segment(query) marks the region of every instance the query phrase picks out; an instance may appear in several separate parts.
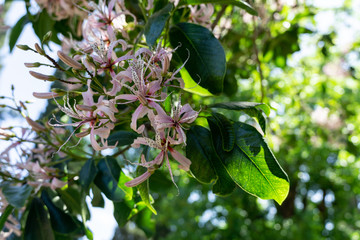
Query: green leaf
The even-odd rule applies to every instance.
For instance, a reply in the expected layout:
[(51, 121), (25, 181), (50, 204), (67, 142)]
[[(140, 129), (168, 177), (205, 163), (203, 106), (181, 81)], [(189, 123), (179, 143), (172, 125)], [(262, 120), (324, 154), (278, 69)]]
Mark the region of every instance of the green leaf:
[(215, 147), (219, 155), (221, 160), (232, 179), (245, 191), (253, 195), (263, 199), (273, 199), (280, 204), (284, 201), (287, 196), (289, 189), (289, 181), (287, 176), (277, 161), (261, 134), (253, 127), (244, 123), (238, 122), (233, 124), (236, 136), (235, 148), (230, 152), (226, 152), (222, 150), (222, 140), (219, 133), (220, 131), (217, 121), (214, 117), (209, 117), (208, 121), (213, 138)]
[(108, 139), (108, 144), (111, 145), (115, 145), (117, 142), (117, 146), (124, 146), (132, 144), (135, 139), (139, 136), (137, 133), (128, 131), (124, 131), (120, 130), (122, 131), (117, 131), (111, 134)]
[(123, 201), (119, 201), (121, 202), (113, 202), (114, 206), (114, 217), (117, 222), (119, 226), (119, 227), (123, 227), (128, 221), (131, 215), (132, 209), (132, 207), (128, 206), (127, 202)]
[(46, 191), (42, 191), (41, 198), (46, 206), (49, 212), (50, 216), (51, 225), (54, 231), (55, 231), (62, 234), (78, 233), (78, 234), (82, 232), (81, 225), (81, 223), (75, 218), (66, 213), (62, 210), (55, 206)]
[(17, 23), (13, 26), (9, 37), (9, 47), (11, 53), (13, 49), (16, 44), (19, 37), (26, 24), (30, 22), (27, 16), (28, 15), (25, 15), (19, 19)]
[(51, 227), (50, 221), (48, 217), (48, 213), (42, 201), (38, 198), (34, 198), (31, 203), (25, 226), (24, 233), (24, 239), (27, 240), (54, 240), (54, 234)]
[(187, 142), (186, 153), (187, 157), (191, 160), (190, 170), (197, 180), (203, 183), (210, 183), (216, 180), (216, 182), (213, 186), (213, 193), (224, 196), (232, 193), (236, 186), (234, 182), (226, 171), (217, 153), (214, 148), (210, 131), (203, 127), (199, 126), (193, 126), (187, 133)]
[(155, 231), (156, 224), (154, 220), (153, 218), (152, 220), (152, 212), (147, 208), (146, 207), (143, 211), (139, 212), (139, 213), (136, 219), (136, 223), (139, 228), (143, 230), (148, 238), (149, 238), (154, 235)]
[(184, 0), (180, 1), (179, 5), (192, 5), (212, 3), (215, 4), (221, 4), (225, 5), (225, 4), (238, 6), (246, 11), (250, 14), (257, 16), (258, 14), (256, 10), (248, 3), (244, 1), (240, 0)]
[[(140, 194), (140, 196), (143, 201), (150, 210), (156, 215), (157, 215), (157, 213), (155, 209), (152, 205), (153, 200), (149, 192), (149, 179), (146, 180), (146, 181), (138, 185), (137, 188)], [(138, 176), (139, 176), (146, 172), (147, 170), (146, 168), (139, 166), (138, 166), (136, 171), (137, 175)]]
[(202, 87), (192, 79), (192, 78), (188, 72), (185, 68), (183, 68), (180, 70), (181, 78), (183, 79), (184, 83), (184, 90), (189, 92), (197, 94), (201, 96), (215, 96), (212, 94), (206, 89)]
[(170, 12), (172, 11), (173, 7), (174, 6), (170, 3), (165, 6), (165, 7), (151, 15), (151, 16), (145, 26), (145, 30), (144, 32), (146, 39), (146, 41), (149, 47), (153, 47), (156, 42), (156, 41), (161, 34), (164, 28), (166, 23), (170, 16)]
[(0, 230), (2, 230), (7, 220), (7, 219), (12, 212), (13, 212), (14, 208), (14, 207), (9, 204), (2, 213), (0, 217)]
[(270, 113), (270, 107), (266, 104), (262, 103), (248, 102), (227, 102), (225, 103), (218, 103), (212, 104), (207, 107), (212, 108), (220, 108), (229, 110), (233, 110), (242, 111), (252, 117), (256, 118), (258, 121), (265, 135), (266, 131), (266, 120), (263, 114), (264, 113), (268, 116)]
[(123, 184), (130, 179), (123, 174), (119, 165), (117, 164), (116, 159), (109, 157), (105, 157), (99, 161), (97, 166), (99, 170), (95, 178), (94, 182), (99, 189), (111, 200), (116, 202), (120, 201), (126, 197), (128, 199), (132, 199), (132, 188), (128, 188)]
[(98, 170), (95, 165), (94, 159), (89, 159), (84, 165), (80, 171), (79, 176), (79, 181), (81, 185), (85, 190), (87, 193), (89, 190), (90, 185), (94, 180), (95, 178), (98, 171)]
[(196, 24), (188, 23), (180, 23), (171, 27), (169, 34), (171, 44), (173, 48), (177, 48), (176, 53), (183, 62), (186, 62), (185, 67), (192, 79), (199, 81), (199, 85), (213, 94), (220, 94), (223, 89), (223, 83), (226, 67), (226, 62), (224, 50), (220, 43), (207, 28)]
[(17, 208), (22, 208), (25, 204), (26, 201), (29, 197), (33, 188), (30, 186), (26, 184), (21, 186), (11, 186), (10, 184), (6, 184), (2, 189), (2, 192), (9, 203), (11, 205)]

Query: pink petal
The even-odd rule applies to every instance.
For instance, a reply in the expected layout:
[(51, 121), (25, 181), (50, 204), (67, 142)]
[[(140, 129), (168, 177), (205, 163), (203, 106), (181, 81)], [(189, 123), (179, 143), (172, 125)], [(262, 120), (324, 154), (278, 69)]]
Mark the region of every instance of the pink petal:
[(146, 171), (145, 173), (138, 177), (130, 181), (125, 183), (125, 186), (130, 187), (134, 187), (142, 183), (148, 179), (152, 174), (154, 172)]
[(169, 149), (171, 154), (173, 158), (179, 162), (180, 164), (179, 168), (184, 169), (182, 170), (188, 171), (190, 167), (191, 163), (191, 161), (187, 158), (181, 154), (177, 151), (171, 148)]

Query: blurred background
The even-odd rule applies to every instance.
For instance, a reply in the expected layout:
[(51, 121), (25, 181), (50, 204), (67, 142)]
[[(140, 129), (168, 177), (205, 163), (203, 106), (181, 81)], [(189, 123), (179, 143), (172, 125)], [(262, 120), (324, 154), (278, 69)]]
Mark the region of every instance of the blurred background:
[[(225, 81), (223, 101), (250, 101), (267, 103), (272, 109), (268, 122), (268, 130), (266, 137), (275, 155), (289, 176), (291, 187), (288, 197), (281, 207), (273, 201), (260, 200), (237, 188), (230, 197), (219, 197), (211, 193), (211, 186), (203, 185), (187, 175), (176, 175), (181, 194), (177, 197), (177, 191), (168, 176), (154, 177), (150, 184), (158, 215), (150, 217), (144, 229), (140, 230), (131, 222), (116, 231), (114, 239), (144, 239), (153, 233), (153, 239), (290, 239), (296, 240), (311, 239), (360, 240), (360, 92), (360, 0), (275, 0), (267, 1), (255, 0), (249, 2), (259, 11), (259, 17), (254, 17), (237, 8), (216, 5), (213, 20), (222, 15), (217, 36), (227, 52), (227, 75)], [(39, 91), (37, 84), (44, 89), (50, 87), (29, 76), (22, 62), (34, 62), (33, 55), (15, 50), (10, 55), (8, 45), (9, 33), (5, 35), (7, 25), (12, 28), (22, 14), (18, 15), (10, 0), (0, 12), (0, 40), (3, 45), (1, 50), (0, 95), (9, 94), (10, 85), (14, 84), (19, 97), (30, 101), (32, 91)], [(33, 45), (38, 40), (32, 32), (31, 27), (27, 25), (17, 43)], [(46, 103), (37, 99), (30, 113), (35, 119), (40, 114)], [(104, 237), (104, 228), (99, 229), (95, 239), (112, 239), (114, 224), (108, 224), (111, 231)], [(100, 223), (106, 219), (113, 222), (112, 209), (107, 209), (108, 214), (91, 216)], [(1, 110), (1, 126), (12, 117)], [(249, 121), (245, 115), (235, 115), (241, 121)], [(205, 103), (213, 100), (201, 98)], [(26, 75), (21, 75), (19, 71), (24, 71)]]

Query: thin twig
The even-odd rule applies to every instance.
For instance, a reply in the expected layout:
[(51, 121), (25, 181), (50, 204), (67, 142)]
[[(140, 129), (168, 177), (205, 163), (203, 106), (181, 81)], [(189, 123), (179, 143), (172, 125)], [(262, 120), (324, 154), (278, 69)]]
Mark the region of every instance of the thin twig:
[(215, 20), (214, 21), (211, 26), (212, 32), (216, 26), (224, 13), (225, 13), (225, 11), (228, 5), (223, 5), (222, 8), (218, 13)]

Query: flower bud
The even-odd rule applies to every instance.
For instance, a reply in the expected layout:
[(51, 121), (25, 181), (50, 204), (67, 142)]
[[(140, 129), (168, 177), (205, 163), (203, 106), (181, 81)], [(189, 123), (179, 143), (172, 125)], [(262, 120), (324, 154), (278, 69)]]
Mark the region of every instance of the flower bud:
[(44, 43), (48, 42), (50, 40), (52, 36), (52, 32), (50, 31), (46, 33), (43, 38), (42, 41)]
[(30, 126), (31, 126), (33, 130), (38, 132), (45, 131), (46, 129), (45, 127), (31, 119), (32, 118), (27, 117), (25, 118), (27, 122)]
[(38, 45), (40, 44), (35, 43), (35, 48), (38, 53), (42, 55), (46, 55), (44, 50)]
[(34, 62), (36, 63), (24, 63), (24, 65), (28, 68), (36, 68), (41, 66), (42, 65), (38, 62)]
[(67, 65), (77, 70), (79, 70), (83, 69), (83, 66), (78, 62), (73, 59), (62, 52), (60, 51), (58, 51), (57, 54), (60, 59)]
[(28, 72), (34, 77), (41, 80), (53, 81), (57, 78), (55, 78), (52, 76), (42, 74), (37, 72), (31, 71)]
[(18, 44), (18, 45), (15, 46), (20, 49), (25, 51), (30, 50), (32, 49), (30, 47), (26, 45), (22, 45)]
[(51, 99), (57, 97), (63, 96), (65, 94), (50, 92), (46, 92), (42, 93), (38, 92), (33, 92), (33, 96), (40, 99)]

